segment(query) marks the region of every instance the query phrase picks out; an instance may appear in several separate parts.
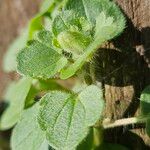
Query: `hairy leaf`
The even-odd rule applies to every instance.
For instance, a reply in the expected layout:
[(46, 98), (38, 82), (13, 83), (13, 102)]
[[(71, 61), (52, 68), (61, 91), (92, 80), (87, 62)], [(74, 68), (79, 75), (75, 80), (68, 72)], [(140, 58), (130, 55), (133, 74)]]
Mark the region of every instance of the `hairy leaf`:
[(42, 43), (48, 46), (48, 47), (52, 47), (52, 40), (53, 38), (51, 32), (46, 30), (41, 30), (43, 31), (38, 32), (37, 37), (38, 40)]
[(35, 32), (35, 31), (42, 30), (44, 26), (42, 24), (42, 17), (47, 13), (49, 13), (49, 17), (50, 15), (50, 14), (55, 8), (58, 4), (59, 4), (60, 0), (44, 0), (41, 6), (40, 12), (30, 21), (29, 26), (29, 37), (28, 37), (30, 41), (33, 37)]
[(78, 97), (79, 99), (82, 103), (83, 104), (86, 111), (86, 120), (87, 126), (91, 126), (95, 124), (98, 119), (101, 118), (104, 106), (103, 94), (101, 90), (96, 86), (95, 85), (91, 85), (86, 88), (80, 93)]
[(114, 3), (115, 2), (111, 2), (108, 0), (100, 0), (102, 1), (96, 0), (86, 0), (88, 1), (82, 0), (83, 1), (77, 0), (78, 1), (69, 0), (66, 6), (66, 9), (72, 9), (78, 14), (82, 14), (80, 15), (86, 17), (91, 24), (93, 24), (94, 28), (94, 32), (93, 40), (86, 48), (84, 54), (81, 55), (74, 63), (70, 65), (61, 72), (61, 78), (64, 79), (68, 78), (72, 76), (79, 70), (80, 70), (84, 63), (90, 61), (93, 56), (93, 55), (95, 52), (100, 46), (100, 45), (109, 40), (110, 40), (118, 35), (122, 32), (125, 27), (125, 20), (119, 9)]
[[(87, 134), (88, 127), (94, 125), (99, 118), (100, 118), (103, 108), (103, 103), (102, 94), (98, 87), (92, 85), (84, 89), (78, 96), (76, 96), (72, 94), (59, 92), (52, 92), (48, 94), (45, 95), (41, 100), (41, 107), (38, 119), (40, 125), (42, 129), (46, 131), (47, 139), (52, 147), (57, 149), (61, 148), (66, 149), (75, 148), (83, 139)], [(92, 94), (90, 93), (94, 93), (94, 97)]]
[(66, 50), (65, 51), (73, 53), (75, 55), (79, 55), (83, 53), (86, 47), (90, 44), (91, 40), (90, 38), (86, 36), (79, 32), (63, 31), (65, 32), (61, 32), (58, 36), (58, 38), (57, 38), (60, 45), (62, 49)]
[(25, 102), (27, 96), (31, 86), (32, 80), (31, 78), (24, 78), (22, 79), (16, 83), (12, 84), (7, 92), (5, 97), (8, 102), (9, 102), (9, 106), (8, 107), (4, 112), (1, 118), (0, 123), (0, 128), (1, 130), (5, 130), (10, 128), (14, 126), (17, 122), (24, 108)]
[(81, 29), (81, 25), (80, 18), (76, 13), (73, 13), (75, 12), (70, 10), (68, 11), (64, 11), (56, 16), (54, 19), (52, 26), (52, 30), (54, 34), (56, 37), (62, 32), (69, 30), (77, 30)]
[(46, 141), (45, 134), (40, 128), (37, 121), (37, 116), (39, 109), (39, 104), (35, 104), (34, 106), (29, 109), (25, 110), (22, 115), (21, 118), (16, 126), (13, 130), (12, 136), (11, 139), (11, 144), (12, 150), (48, 150), (48, 145)]
[(113, 17), (115, 22), (119, 25), (118, 28), (124, 28), (124, 18), (121, 13), (119, 8), (117, 7), (115, 3), (110, 1), (111, 0), (68, 0), (66, 4), (66, 9), (69, 10), (73, 10), (81, 16), (83, 16), (87, 18), (93, 25), (95, 25), (96, 19), (102, 11), (103, 12), (106, 14), (106, 17)]
[(74, 61), (75, 60), (79, 57), (79, 55), (83, 53), (83, 52), (90, 43), (92, 40), (92, 38), (90, 32), (91, 27), (85, 19), (84, 17), (80, 17), (75, 13), (73, 11), (69, 10), (70, 11), (64, 11), (56, 16), (52, 24), (52, 30), (56, 38), (56, 40), (60, 48), (64, 50), (65, 52), (70, 53), (71, 53), (71, 57)]
[(53, 93), (46, 94), (41, 100), (41, 107), (38, 119), (40, 125), (43, 130), (46, 130), (46, 135), (50, 145), (54, 148), (57, 149), (69, 149), (76, 147), (82, 140), (86, 135), (87, 133), (87, 128), (85, 125), (85, 112), (84, 107), (80, 101), (76, 100), (76, 99), (73, 95), (66, 93), (57, 92), (53, 92)]
[[(18, 55), (17, 60), (18, 63), (17, 68), (19, 72), (20, 73), (29, 76), (37, 78), (41, 78), (46, 79), (53, 77), (66, 65), (67, 61), (67, 59), (59, 54), (58, 52), (54, 50), (55, 49), (50, 47), (47, 45), (52, 45), (47, 42), (51, 43), (51, 41), (48, 41), (51, 39), (50, 36), (44, 36), (44, 39), (43, 36), (43, 30), (42, 33), (40, 31), (38, 36), (39, 40), (30, 41), (30, 42), (27, 47), (22, 50)], [(46, 33), (47, 34), (45, 31), (44, 34)]]
[[(81, 55), (73, 64), (62, 70), (61, 74), (61, 78), (64, 79), (68, 78), (72, 76), (79, 70), (80, 70), (83, 65), (87, 62), (91, 60), (95, 52), (100, 46), (100, 45), (108, 40), (109, 40), (116, 36), (116, 35), (121, 32), (118, 30), (117, 32), (117, 23), (116, 25), (114, 21), (112, 16), (107, 18), (103, 11), (102, 13), (100, 13), (96, 20), (96, 24), (94, 37), (94, 41), (89, 44), (89, 45), (85, 50), (84, 54)], [(123, 31), (123, 28), (122, 29)]]

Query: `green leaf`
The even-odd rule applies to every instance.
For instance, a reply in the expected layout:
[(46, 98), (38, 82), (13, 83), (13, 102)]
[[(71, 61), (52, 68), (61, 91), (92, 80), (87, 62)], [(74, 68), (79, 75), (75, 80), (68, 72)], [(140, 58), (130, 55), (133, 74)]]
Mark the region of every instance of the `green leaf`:
[[(86, 150), (84, 149), (89, 150), (129, 150), (129, 149), (122, 145), (117, 144), (113, 143), (104, 143), (106, 142), (102, 143), (98, 143), (100, 144), (99, 146), (94, 144), (95, 135), (93, 131), (94, 129), (95, 131), (95, 128), (91, 128), (91, 129), (88, 135), (84, 141), (77, 147), (77, 150)], [(101, 136), (100, 134), (100, 137), (101, 138), (104, 138), (102, 137)]]
[(8, 102), (9, 100), (9, 105), (7, 109), (4, 112), (1, 118), (0, 123), (0, 128), (1, 130), (5, 130), (10, 128), (14, 126), (17, 122), (20, 117), (20, 115), (22, 112), (24, 108), (25, 102), (27, 96), (31, 86), (32, 80), (31, 78), (24, 78), (15, 83), (11, 84), (11, 85), (5, 97)]
[(35, 79), (34, 78), (33, 83), (32, 87), (31, 87), (25, 102), (25, 108), (31, 107), (38, 99), (36, 98), (40, 98), (41, 94), (40, 96), (41, 93), (50, 91), (57, 90), (65, 91), (67, 89), (65, 89), (59, 84), (54, 80), (56, 79), (45, 80), (41, 80)]
[(37, 37), (38, 40), (42, 43), (48, 46), (49, 47), (53, 47), (52, 43), (53, 37), (50, 31), (45, 30), (41, 30), (43, 31), (38, 32)]
[(72, 11), (68, 10), (70, 11), (65, 11), (57, 15), (54, 19), (54, 20), (52, 24), (52, 30), (54, 34), (56, 37), (62, 32), (69, 30), (69, 29), (74, 30), (79, 30), (77, 29), (81, 28), (81, 26), (80, 19), (78, 15)]
[(150, 86), (146, 87), (142, 92), (140, 98), (140, 104), (142, 115), (146, 115), (150, 113)]
[(101, 12), (97, 18), (96, 21), (95, 33), (94, 37), (95, 41), (106, 41), (111, 39), (117, 35), (118, 34), (114, 32), (118, 30), (117, 28), (117, 25), (115, 25), (114, 20), (114, 18), (112, 17), (106, 17), (106, 14), (103, 12)]
[(86, 122), (87, 126), (92, 126), (97, 122), (99, 118), (101, 118), (104, 106), (103, 92), (98, 87), (94, 85), (90, 85), (81, 92), (78, 97), (79, 99), (82, 103), (83, 104), (86, 111)]
[(149, 137), (150, 137), (150, 116), (147, 120), (146, 125), (146, 132)]
[(73, 10), (79, 14), (81, 16), (87, 17), (86, 16), (85, 8), (83, 7), (85, 7), (83, 3), (85, 1), (81, 0), (68, 0), (65, 7), (66, 10)]
[(87, 21), (85, 17), (81, 16), (78, 15), (80, 14), (73, 12), (75, 11), (70, 10), (67, 10), (63, 11), (57, 15), (54, 19), (52, 23), (52, 30), (54, 34), (56, 37), (62, 32), (66, 31), (75, 32), (79, 32), (83, 33), (88, 36), (90, 37), (90, 35), (89, 31), (93, 30), (92, 29), (92, 25)]
[(63, 12), (56, 16), (52, 24), (52, 30), (55, 36), (60, 48), (64, 50), (66, 52), (68, 52), (72, 54), (72, 59), (76, 60), (76, 58), (78, 58), (80, 54), (84, 53), (83, 52), (90, 43), (92, 40), (92, 35), (91, 37), (90, 32), (91, 27), (90, 25), (84, 17), (79, 17), (78, 14), (77, 14), (72, 11), (63, 11)]
[(3, 66), (3, 68), (5, 72), (9, 72), (16, 71), (17, 64), (16, 59), (18, 53), (20, 49), (22, 49), (26, 44), (28, 37), (28, 30), (26, 29), (24, 29), (21, 33), (9, 47), (4, 57)]
[(88, 127), (94, 125), (96, 122), (101, 116), (104, 104), (101, 91), (96, 86), (92, 85), (84, 89), (78, 96), (77, 96), (73, 94), (59, 92), (57, 91), (46, 94), (41, 100), (41, 107), (38, 119), (40, 124), (41, 128), (42, 129), (46, 131), (47, 139), (52, 147), (57, 149), (61, 148), (66, 149), (75, 148), (84, 138), (87, 134)]
[(43, 130), (46, 130), (46, 135), (50, 145), (54, 148), (57, 149), (61, 148), (64, 149), (72, 149), (76, 147), (83, 139), (87, 134), (87, 127), (85, 124), (85, 112), (84, 107), (80, 101), (78, 100), (71, 94), (59, 92), (53, 92), (46, 94), (41, 100), (41, 107), (38, 119), (40, 125)]
[(25, 110), (22, 115), (21, 118), (16, 126), (13, 130), (12, 136), (11, 139), (11, 144), (12, 150), (48, 150), (48, 145), (45, 138), (45, 134), (40, 128), (37, 121), (37, 116), (39, 109), (39, 104), (35, 104), (34, 106), (29, 109)]
[(93, 54), (98, 48), (100, 46), (97, 46), (97, 42), (94, 42), (88, 46), (87, 50), (85, 50), (85, 53), (80, 56), (74, 63), (63, 69), (62, 70), (60, 76), (61, 79), (66, 79), (72, 76), (78, 71), (82, 68), (82, 66), (92, 58)]
[(43, 16), (43, 12), (42, 14), (40, 13), (36, 15), (29, 23), (28, 39), (28, 40), (32, 40), (34, 36), (34, 34), (35, 32), (43, 29), (42, 21), (41, 20)]
[(62, 32), (59, 34), (57, 39), (62, 49), (66, 50), (65, 51), (73, 53), (75, 55), (79, 55), (83, 53), (86, 47), (90, 44), (91, 40), (92, 39), (79, 32), (63, 31), (65, 32)]
[(88, 21), (92, 23), (95, 29), (93, 30), (95, 31), (94, 35), (94, 39), (86, 48), (84, 54), (81, 55), (74, 63), (70, 65), (66, 68), (62, 70), (61, 74), (61, 78), (64, 79), (66, 79), (72, 76), (79, 70), (80, 70), (85, 63), (90, 61), (92, 58), (97, 49), (105, 42), (117, 36), (122, 32), (125, 27), (125, 20), (120, 10), (114, 3), (115, 2), (111, 2), (108, 0), (100, 0), (102, 1), (96, 0), (89, 0), (85, 1), (85, 0), (80, 1), (80, 0), (75, 1), (73, 0), (69, 0), (67, 4), (66, 9), (73, 9), (76, 13), (81, 14), (88, 19)]
[(76, 149), (77, 150), (85, 150), (86, 147), (86, 150), (93, 150), (93, 145), (94, 137), (93, 132), (93, 128), (90, 128), (89, 133), (86, 138), (81, 142), (83, 143), (80, 143)]
[[(100, 46), (102, 44), (108, 40), (109, 40), (116, 36), (119, 32), (119, 29), (117, 33), (117, 23), (116, 25), (113, 21), (113, 18), (111, 17), (106, 18), (106, 16), (103, 11), (98, 17), (96, 20), (96, 25), (95, 30), (94, 41), (89, 44), (89, 45), (85, 50), (84, 54), (81, 55), (74, 63), (70, 65), (66, 68), (62, 70), (60, 78), (61, 77), (62, 79), (66, 79), (72, 76), (79, 70), (80, 70), (85, 63), (90, 61), (92, 58), (94, 54)], [(122, 29), (123, 31), (123, 28)]]
[(149, 115), (148, 119), (147, 117), (146, 127), (146, 131), (149, 136), (150, 136), (150, 86), (149, 86), (145, 88), (142, 93), (140, 97), (140, 103), (141, 111), (142, 115)]
[(61, 56), (58, 52), (54, 50), (54, 48), (49, 47), (48, 44), (46, 46), (46, 42), (47, 44), (49, 40), (49, 36), (47, 40), (46, 37), (46, 35), (44, 38), (39, 35), (40, 36), (39, 40), (29, 41), (31, 42), (27, 44), (29, 45), (21, 51), (20, 52), (18, 55), (17, 60), (17, 64), (18, 62), (17, 68), (20, 74), (23, 74), (27, 76), (31, 76), (31, 77), (47, 79), (53, 77), (67, 64), (67, 60), (66, 58)]
[(112, 17), (114, 18), (114, 22), (119, 25), (118, 28), (124, 28), (124, 18), (119, 8), (115, 3), (110, 1), (111, 0), (68, 0), (66, 5), (66, 9), (69, 10), (73, 10), (81, 16), (82, 16), (86, 17), (89, 21), (90, 22), (95, 26), (96, 19), (99, 15), (100, 13), (104, 12), (106, 15), (106, 17)]
[(45, 27), (42, 25), (42, 20), (43, 16), (47, 13), (49, 13), (49, 17), (50, 15), (50, 14), (55, 8), (58, 4), (59, 4), (60, 0), (44, 0), (44, 1), (41, 6), (40, 12), (32, 19), (31, 20), (29, 24), (29, 34), (28, 39), (31, 40), (33, 38), (35, 31), (41, 30)]
[(43, 80), (35, 79), (34, 82), (34, 86), (37, 90), (39, 92), (45, 91), (60, 90), (66, 90), (58, 83), (57, 83), (55, 79)]

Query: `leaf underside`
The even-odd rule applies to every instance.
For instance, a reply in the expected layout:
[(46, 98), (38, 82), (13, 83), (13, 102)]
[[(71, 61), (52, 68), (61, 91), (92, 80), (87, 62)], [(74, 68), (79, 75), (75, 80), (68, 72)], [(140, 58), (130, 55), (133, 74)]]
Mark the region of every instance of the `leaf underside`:
[(26, 98), (31, 87), (32, 79), (30, 78), (24, 78), (22, 79), (16, 83), (13, 83), (8, 90), (5, 97), (9, 104), (8, 109), (7, 107), (3, 114), (0, 121), (0, 128), (1, 130), (5, 130), (10, 128), (14, 126), (17, 122), (19, 119), (22, 112), (24, 108)]
[[(44, 96), (41, 100), (41, 105), (40, 112), (38, 116), (38, 120), (41, 128), (42, 129), (47, 132), (46, 133), (47, 139), (52, 147), (57, 149), (61, 148), (64, 149), (75, 148), (85, 137), (87, 135), (89, 126), (90, 126), (94, 125), (96, 121), (100, 118), (103, 108), (104, 104), (101, 91), (95, 86), (93, 85), (86, 88), (80, 93), (78, 97), (74, 96), (73, 94), (58, 92), (59, 91), (49, 93)], [(93, 97), (91, 94), (89, 94), (93, 92), (96, 94)]]
[(12, 136), (11, 139), (11, 144), (12, 150), (48, 150), (48, 146), (47, 141), (46, 141), (44, 132), (41, 130), (37, 122), (37, 114), (39, 110), (39, 104), (35, 104), (34, 106), (29, 109), (25, 110), (22, 115), (21, 118), (16, 126), (13, 130)]

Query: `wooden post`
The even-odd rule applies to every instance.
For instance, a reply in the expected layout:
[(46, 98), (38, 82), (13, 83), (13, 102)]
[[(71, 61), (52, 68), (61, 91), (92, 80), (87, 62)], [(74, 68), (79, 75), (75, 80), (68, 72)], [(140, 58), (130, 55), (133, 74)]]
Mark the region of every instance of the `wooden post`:
[[(104, 94), (106, 101), (106, 107), (105, 116), (112, 121), (118, 119), (131, 117), (135, 116), (139, 114), (139, 100), (141, 91), (148, 85), (150, 84), (150, 0), (116, 0), (115, 2), (121, 7), (122, 11), (126, 17), (127, 21), (127, 25), (124, 33), (119, 37), (111, 42), (104, 45), (102, 49), (101, 48), (96, 56), (95, 62), (95, 72), (97, 81), (102, 82), (105, 94)], [(106, 130), (105, 135), (105, 140), (109, 142), (113, 142), (123, 144), (133, 150), (142, 150), (149, 149), (146, 145), (150, 145), (150, 138), (145, 134), (143, 125), (141, 126), (131, 126)]]

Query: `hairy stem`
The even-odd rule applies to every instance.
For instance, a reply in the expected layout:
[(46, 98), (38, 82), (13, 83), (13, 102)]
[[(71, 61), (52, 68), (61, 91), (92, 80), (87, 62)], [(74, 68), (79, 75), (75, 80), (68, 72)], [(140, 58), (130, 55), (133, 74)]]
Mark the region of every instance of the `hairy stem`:
[(149, 116), (142, 116), (138, 117), (134, 117), (122, 119), (117, 120), (114, 122), (113, 123), (103, 122), (103, 128), (106, 129), (113, 128), (121, 126), (124, 126), (132, 124), (145, 123), (147, 120)]

